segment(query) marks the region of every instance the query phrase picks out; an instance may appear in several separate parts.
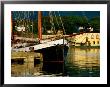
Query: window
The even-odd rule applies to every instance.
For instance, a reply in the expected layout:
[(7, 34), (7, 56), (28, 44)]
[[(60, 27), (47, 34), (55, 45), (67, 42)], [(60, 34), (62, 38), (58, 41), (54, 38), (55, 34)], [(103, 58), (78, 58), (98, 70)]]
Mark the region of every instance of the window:
[(93, 44), (95, 44), (95, 41), (93, 41)]
[(92, 33), (91, 38), (92, 39), (94, 39), (94, 35)]
[(96, 38), (97, 39), (99, 39), (99, 35), (97, 33)]
[(99, 41), (97, 41), (97, 44), (99, 44)]

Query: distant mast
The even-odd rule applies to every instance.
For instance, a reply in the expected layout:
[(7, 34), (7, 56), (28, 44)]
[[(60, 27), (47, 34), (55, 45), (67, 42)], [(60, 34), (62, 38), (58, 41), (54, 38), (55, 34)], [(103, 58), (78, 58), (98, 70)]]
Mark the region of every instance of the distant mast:
[(42, 15), (41, 11), (38, 11), (38, 37), (40, 42), (42, 39), (42, 23), (40, 22), (42, 22), (41, 18), (42, 20)]

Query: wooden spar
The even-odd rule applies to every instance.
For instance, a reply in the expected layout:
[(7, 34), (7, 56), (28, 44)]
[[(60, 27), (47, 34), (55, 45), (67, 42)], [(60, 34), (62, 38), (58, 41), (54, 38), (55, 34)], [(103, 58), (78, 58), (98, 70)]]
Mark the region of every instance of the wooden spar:
[(42, 40), (42, 23), (40, 22), (42, 22), (41, 18), (42, 18), (41, 14), (42, 15), (41, 11), (38, 11), (38, 36), (39, 40)]

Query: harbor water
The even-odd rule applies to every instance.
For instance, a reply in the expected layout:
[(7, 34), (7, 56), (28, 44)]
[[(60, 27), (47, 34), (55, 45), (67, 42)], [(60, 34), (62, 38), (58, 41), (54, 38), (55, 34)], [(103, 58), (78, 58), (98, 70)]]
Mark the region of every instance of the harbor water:
[(67, 55), (65, 58), (64, 62), (61, 61), (57, 62), (49, 62), (45, 61), (41, 62), (38, 60), (34, 60), (34, 62), (33, 64), (30, 60), (30, 62), (22, 62), (24, 61), (20, 59), (19, 61), (12, 61), (11, 68), (11, 76), (14, 77), (38, 77), (36, 76), (43, 77), (99, 77), (100, 75), (100, 48), (93, 48), (79, 47), (77, 48), (72, 46), (70, 47), (69, 47)]
[(99, 77), (100, 75), (100, 49), (98, 48), (84, 48), (84, 47), (82, 48), (78, 48), (70, 47), (67, 57), (66, 62), (66, 68), (65, 68), (67, 72), (67, 75), (71, 77)]

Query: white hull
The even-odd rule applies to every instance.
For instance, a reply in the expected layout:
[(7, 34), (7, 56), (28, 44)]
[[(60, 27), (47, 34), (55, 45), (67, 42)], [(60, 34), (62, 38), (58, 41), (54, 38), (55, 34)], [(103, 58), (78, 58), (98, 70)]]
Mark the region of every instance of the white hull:
[(54, 46), (59, 45), (67, 44), (67, 41), (63, 39), (59, 39), (61, 40), (58, 40), (46, 42), (32, 46), (21, 48), (13, 48), (12, 51), (25, 51), (23, 52), (28, 51), (30, 51), (30, 47), (33, 47), (35, 51), (36, 50), (37, 50), (45, 48)]

